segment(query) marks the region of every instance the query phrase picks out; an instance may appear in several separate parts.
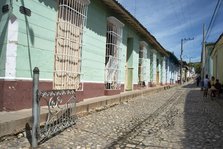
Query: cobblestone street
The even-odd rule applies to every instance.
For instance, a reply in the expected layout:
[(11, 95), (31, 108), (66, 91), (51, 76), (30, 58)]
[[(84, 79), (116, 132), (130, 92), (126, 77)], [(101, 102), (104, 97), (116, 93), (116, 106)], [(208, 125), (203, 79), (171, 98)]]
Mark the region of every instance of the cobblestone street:
[[(40, 145), (39, 148), (65, 148), (84, 149), (119, 148), (177, 148), (223, 148), (223, 108), (217, 101), (223, 99), (217, 99), (213, 101), (207, 98), (203, 99), (201, 90), (190, 84), (182, 87), (178, 87), (152, 94), (147, 97), (142, 96), (138, 98), (107, 109), (99, 112), (92, 113), (84, 117), (80, 117), (76, 125), (53, 137)], [(30, 145), (26, 137), (16, 137), (8, 138), (0, 143), (0, 148), (29, 148)]]

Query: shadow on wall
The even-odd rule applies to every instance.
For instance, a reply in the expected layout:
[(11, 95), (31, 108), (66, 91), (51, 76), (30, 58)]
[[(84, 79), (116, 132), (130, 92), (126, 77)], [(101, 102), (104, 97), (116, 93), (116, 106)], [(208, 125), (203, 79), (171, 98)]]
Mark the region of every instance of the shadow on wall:
[(1, 17), (0, 20), (0, 25), (1, 23), (0, 28), (2, 28), (1, 32), (0, 33), (0, 53), (1, 63), (3, 59), (4, 60), (6, 58), (3, 58), (7, 55), (5, 55), (6, 53), (5, 49), (3, 49), (4, 44), (5, 46), (7, 45), (5, 45), (7, 41), (7, 36), (6, 38), (7, 32), (7, 30), (8, 26), (7, 28), (8, 22), (10, 20), (6, 19), (8, 20), (4, 23), (1, 21)]
[[(54, 9), (54, 10), (58, 10), (57, 4), (59, 3), (55, 2), (57, 3), (52, 3), (51, 0), (39, 0), (40, 3), (43, 3), (47, 6)], [(52, 0), (55, 1), (59, 1), (57, 0)]]
[[(35, 31), (36, 31), (34, 26), (39, 24), (37, 23), (39, 22), (31, 22), (32, 14), (32, 9), (31, 12), (31, 16), (26, 15), (22, 14), (19, 15), (24, 15), (26, 37), (26, 43), (27, 49), (24, 51), (27, 51), (28, 61), (28, 70), (31, 78), (33, 76), (32, 71), (35, 66), (34, 65), (34, 59), (35, 61), (32, 49), (35, 44), (36, 44), (35, 41), (36, 36)], [(52, 10), (54, 9), (56, 12), (58, 9), (58, 1), (60, 0), (39, 0), (36, 2), (32, 4), (37, 5), (44, 5), (42, 6), (47, 7)], [(29, 8), (29, 7), (26, 0), (20, 0), (21, 4), (21, 6), (23, 6), (27, 8)], [(34, 23), (35, 23), (35, 25), (31, 24)], [(42, 11), (41, 13), (43, 13)], [(40, 4), (37, 4), (38, 3)], [(34, 16), (34, 13), (33, 14)], [(55, 23), (56, 25), (56, 22)]]
[[(0, 56), (2, 60), (4, 60), (6, 55), (6, 49), (4, 49), (4, 47), (7, 42), (7, 33), (9, 20), (13, 25), (13, 22), (15, 22), (17, 18), (12, 12), (12, 2), (10, 1), (7, 3), (10, 5), (9, 8), (9, 12), (8, 12), (4, 14), (3, 15), (1, 11), (0, 18), (0, 27), (1, 31), (0, 38)], [(26, 15), (25, 17), (26, 27), (27, 37), (28, 49), (29, 53), (30, 67), (32, 66), (31, 63), (31, 57), (30, 52), (29, 39), (29, 37), (32, 45), (33, 45), (35, 41), (34, 40), (34, 34), (33, 29), (29, 27), (29, 25), (28, 20)], [(3, 1), (1, 1), (1, 7), (6, 4), (7, 1), (5, 0)], [(23, 6), (24, 6), (24, 2), (25, 1), (21, 0)], [(31, 77), (32, 75), (32, 69), (30, 69), (31, 71)], [(3, 61), (2, 63), (4, 63)], [(7, 19), (4, 19), (5, 18)]]
[[(32, 78), (33, 77), (32, 70), (33, 69), (32, 62), (31, 52), (29, 40), (30, 42), (31, 40), (31, 44), (34, 45), (35, 39), (35, 35), (33, 29), (30, 27), (27, 15), (24, 15), (25, 19), (26, 29), (27, 43), (28, 51), (29, 63), (30, 71), (29, 69), (30, 73), (30, 77)], [(25, 6), (24, 0), (21, 0), (21, 2), (22, 6), (26, 7)]]
[[(10, 13), (8, 12), (4, 14), (3, 15), (2, 11), (0, 13), (0, 76), (5, 76), (4, 65), (5, 65), (6, 49), (4, 49), (3, 49), (5, 45), (5, 48), (6, 48), (7, 36), (6, 37), (7, 33), (8, 25)], [(4, 90), (4, 81), (1, 81), (0, 79), (0, 111), (3, 109), (3, 100), (2, 101), (1, 99), (3, 99)], [(0, 11), (1, 9), (2, 10), (2, 6), (4, 6), (5, 5), (7, 0), (1, 0), (0, 3)], [(5, 20), (3, 20), (4, 17), (8, 18)]]
[[(95, 0), (93, 1), (92, 1), (88, 7), (87, 16), (87, 21), (86, 28), (93, 31), (94, 32), (99, 35), (102, 36), (106, 37), (107, 23), (107, 18), (106, 13), (103, 13), (107, 11), (105, 8), (107, 7), (102, 3), (96, 0)], [(98, 8), (99, 7), (101, 8)], [(106, 22), (103, 22), (104, 21)]]
[(123, 29), (122, 44), (127, 45), (128, 32), (129, 32), (127, 27), (126, 29), (126, 22), (123, 20), (121, 20), (120, 15), (119, 15), (110, 9), (109, 10), (108, 6), (101, 2), (97, 0), (91, 0), (91, 2), (89, 6), (88, 5), (87, 20), (86, 28), (101, 36), (106, 37), (107, 27), (107, 18), (111, 16), (113, 16), (115, 17), (125, 24), (124, 28)]
[[(7, 37), (6, 35), (7, 35), (8, 24), (10, 15), (10, 9), (9, 12), (6, 13), (2, 13), (2, 11), (0, 13), (0, 58), (1, 58), (0, 62), (2, 63), (1, 65), (4, 65), (5, 62), (3, 62), (5, 59), (6, 53), (6, 49), (3, 49), (5, 45), (6, 48)], [(2, 8), (6, 3), (6, 0), (1, 0), (0, 5), (0, 10), (2, 10)], [(5, 73), (4, 72), (0, 72), (1, 75)], [(4, 20), (3, 19), (5, 18), (4, 17), (8, 19)], [(0, 71), (4, 71), (2, 70), (0, 70)], [(3, 67), (2, 69), (4, 69)], [(3, 66), (0, 66), (1, 67)]]

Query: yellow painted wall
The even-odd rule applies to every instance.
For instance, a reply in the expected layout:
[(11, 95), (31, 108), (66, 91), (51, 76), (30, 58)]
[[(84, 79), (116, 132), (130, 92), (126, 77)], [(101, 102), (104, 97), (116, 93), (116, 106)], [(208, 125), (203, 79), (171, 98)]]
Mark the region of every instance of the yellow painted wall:
[(212, 54), (213, 62), (213, 74), (215, 78), (219, 79), (222, 84), (223, 84), (223, 37), (222, 35), (220, 41), (219, 39), (215, 46), (214, 50)]

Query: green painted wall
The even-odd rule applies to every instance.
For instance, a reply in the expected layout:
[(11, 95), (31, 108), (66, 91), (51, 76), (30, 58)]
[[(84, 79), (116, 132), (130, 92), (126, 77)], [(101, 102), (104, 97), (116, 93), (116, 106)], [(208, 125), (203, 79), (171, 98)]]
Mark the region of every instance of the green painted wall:
[[(128, 23), (124, 21), (120, 18), (119, 18), (125, 25), (123, 29), (123, 48), (122, 52), (123, 58), (122, 63), (122, 79), (125, 80), (125, 73), (126, 57), (127, 51), (126, 53), (127, 47), (127, 39), (129, 38), (133, 38), (133, 43), (132, 48), (133, 50), (130, 56), (130, 60), (126, 63), (128, 63), (128, 67), (133, 68), (133, 84), (137, 84), (138, 82), (138, 66), (139, 58), (138, 53), (139, 55), (140, 41), (141, 41), (144, 39), (140, 38), (140, 36), (132, 27), (128, 25)], [(118, 18), (120, 16), (114, 16)]]
[(141, 41), (143, 41), (137, 36), (135, 36), (136, 42), (135, 40), (134, 45), (133, 58), (134, 56), (133, 63), (133, 69), (134, 67), (133, 72), (133, 82), (134, 84), (138, 84), (139, 80), (138, 75), (138, 70), (139, 56), (140, 42)]
[[(57, 5), (56, 1), (52, 0), (48, 1), (38, 0), (26, 1), (28, 0), (21, 0), (17, 1), (14, 1), (13, 8), (13, 12), (16, 16), (18, 18), (19, 26), (18, 45), (17, 49), (16, 72), (16, 77), (32, 78), (32, 71), (34, 67), (39, 67), (40, 71), (40, 78), (45, 79), (52, 79), (53, 74), (54, 58), (55, 36), (56, 31), (57, 11)], [(24, 6), (31, 10), (31, 16), (25, 16), (18, 11), (20, 6)]]
[(223, 59), (222, 61), (223, 57), (223, 38), (222, 36), (220, 40), (219, 40), (215, 46), (215, 48), (213, 52), (215, 52), (216, 49), (216, 53), (213, 55), (215, 55), (213, 59), (214, 65), (213, 64), (214, 68), (214, 73), (213, 73), (216, 79), (219, 79), (221, 84), (223, 84), (223, 69), (222, 64), (223, 66)]
[(218, 54), (219, 54), (218, 58), (219, 56), (218, 61), (218, 67), (217, 65), (218, 69), (218, 78), (216, 79), (219, 79), (221, 84), (223, 84), (223, 66), (222, 68), (223, 62), (223, 39), (221, 45), (218, 49)]
[(105, 56), (106, 40), (107, 20), (107, 12), (105, 7), (100, 1), (96, 0), (91, 0), (91, 2), (88, 8), (87, 21), (87, 22), (83, 38), (82, 60), (82, 66), (81, 71), (83, 75), (81, 77), (83, 82), (84, 81), (88, 81), (99, 82), (103, 83), (104, 81)]
[[(7, 42), (7, 38), (8, 24), (9, 16), (11, 13), (12, 12), (8, 12), (3, 14), (1, 10), (0, 13), (0, 77), (4, 77), (5, 75), (5, 66), (6, 52)], [(1, 7), (7, 4), (11, 5), (10, 2), (11, 1), (5, 0), (1, 0), (0, 3), (0, 8), (3, 8)]]
[(125, 71), (127, 48), (127, 41), (128, 37), (134, 38), (132, 55), (130, 57), (131, 61), (128, 61), (128, 67), (133, 67), (133, 73), (134, 83), (138, 83), (138, 60), (139, 46), (139, 42), (143, 40), (140, 37), (134, 29), (128, 25), (128, 23), (123, 20), (115, 13), (111, 11), (103, 4), (97, 0), (92, 0), (88, 8), (88, 15), (87, 24), (84, 35), (83, 42), (84, 44), (82, 52), (82, 81), (104, 82), (105, 57), (106, 40), (107, 22), (107, 17), (113, 16), (120, 20), (125, 25), (123, 29), (123, 36), (121, 46), (122, 49), (120, 53), (121, 63), (120, 65), (121, 73), (120, 79), (123, 84), (125, 81)]
[[(19, 29), (17, 53), (16, 68), (16, 77), (31, 78), (32, 76), (32, 69), (36, 66), (40, 68), (40, 78), (45, 79), (53, 79), (54, 55), (56, 27), (57, 15), (57, 4), (55, 0), (19, 0), (13, 2), (13, 12), (18, 19), (19, 25)], [(111, 16), (115, 17), (125, 24), (123, 31), (122, 50), (120, 53), (121, 63), (120, 65), (121, 73), (120, 79), (124, 84), (125, 80), (125, 75), (127, 40), (130, 37), (134, 38), (132, 57), (133, 57), (132, 61), (128, 63), (129, 67), (133, 67), (133, 83), (138, 84), (138, 58), (140, 41), (146, 41), (143, 37), (124, 21), (115, 13), (109, 10), (104, 4), (97, 0), (92, 0), (88, 8), (87, 21), (83, 37), (82, 64), (81, 71), (82, 73), (81, 80), (85, 82), (97, 82), (104, 83), (105, 56), (107, 21), (107, 17)], [(19, 6), (25, 6), (31, 10), (31, 16), (25, 16), (19, 12)], [(1, 48), (1, 58), (4, 54), (4, 48)], [(150, 44), (148, 49), (153, 47)], [(3, 18), (1, 15), (1, 20), (5, 20)], [(0, 66), (0, 70), (4, 67)], [(0, 29), (3, 30), (2, 25)]]
[(151, 50), (150, 59), (150, 82), (154, 81), (153, 80), (153, 74), (154, 76), (153, 72), (154, 74), (153, 69), (153, 60), (154, 62), (153, 57), (153, 52)]
[(126, 63), (128, 67), (128, 68), (132, 68), (133, 66), (133, 57), (134, 43), (134, 38), (128, 38), (127, 36), (127, 40), (126, 55)]

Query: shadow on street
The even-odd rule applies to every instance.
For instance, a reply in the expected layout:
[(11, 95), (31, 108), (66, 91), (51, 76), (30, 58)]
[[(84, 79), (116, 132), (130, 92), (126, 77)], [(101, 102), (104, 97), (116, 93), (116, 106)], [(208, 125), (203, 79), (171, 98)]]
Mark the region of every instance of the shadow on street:
[(184, 115), (184, 123), (185, 137), (182, 141), (184, 147), (209, 148), (222, 148), (223, 146), (223, 107), (218, 103), (220, 99), (216, 99), (212, 101), (210, 98), (203, 98), (203, 91), (201, 91), (199, 87), (198, 89), (195, 84), (191, 85), (188, 85), (183, 88), (192, 88), (187, 95), (185, 100)]

